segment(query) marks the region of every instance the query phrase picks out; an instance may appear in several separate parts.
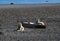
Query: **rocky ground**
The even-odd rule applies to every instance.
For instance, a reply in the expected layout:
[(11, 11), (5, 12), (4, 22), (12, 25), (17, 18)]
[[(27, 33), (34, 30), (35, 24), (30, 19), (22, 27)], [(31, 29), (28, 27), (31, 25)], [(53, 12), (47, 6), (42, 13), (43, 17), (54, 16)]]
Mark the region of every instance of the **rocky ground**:
[[(20, 8), (8, 8), (10, 7), (6, 8), (0, 8), (0, 41), (60, 41), (60, 5), (53, 5), (55, 6), (51, 5), (53, 6), (49, 5), (51, 6), (46, 5), (45, 7), (45, 5), (43, 6), (40, 5), (35, 7), (33, 6), (28, 8), (24, 7), (26, 8), (23, 7), (23, 8), (18, 7)], [(44, 29), (30, 28), (25, 28), (25, 31), (23, 32), (14, 31), (17, 29), (17, 25), (19, 21), (26, 21), (26, 19), (29, 19), (30, 21), (35, 22), (35, 20), (39, 19), (37, 18), (40, 18), (42, 22), (43, 20), (46, 24), (46, 28)], [(20, 6), (20, 5), (19, 4), (19, 6)]]

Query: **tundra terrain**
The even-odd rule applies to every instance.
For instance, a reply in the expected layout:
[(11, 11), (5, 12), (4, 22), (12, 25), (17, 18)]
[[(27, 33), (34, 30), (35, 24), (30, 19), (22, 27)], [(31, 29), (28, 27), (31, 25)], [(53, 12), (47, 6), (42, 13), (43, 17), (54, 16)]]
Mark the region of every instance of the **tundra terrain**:
[[(0, 41), (60, 41), (60, 5), (0, 5)], [(16, 31), (18, 24), (20, 21), (26, 21), (28, 19), (33, 22), (35, 22), (38, 18), (42, 21), (45, 22), (46, 26), (46, 28), (45, 29), (39, 28), (28, 28), (30, 27), (25, 28), (25, 31), (24, 32), (20, 32)]]

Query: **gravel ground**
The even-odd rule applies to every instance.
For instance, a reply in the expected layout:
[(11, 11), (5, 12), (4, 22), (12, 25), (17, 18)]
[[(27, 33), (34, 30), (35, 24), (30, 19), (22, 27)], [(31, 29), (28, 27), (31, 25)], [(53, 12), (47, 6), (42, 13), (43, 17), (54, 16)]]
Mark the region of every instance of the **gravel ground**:
[[(33, 6), (28, 8), (15, 8), (17, 7), (13, 8), (0, 8), (0, 41), (60, 41), (60, 5), (48, 6), (43, 5), (45, 6), (38, 5), (40, 6), (33, 7)], [(43, 20), (46, 24), (46, 28), (44, 29), (30, 28), (27, 27), (27, 29), (26, 27), (24, 32), (22, 32), (14, 31), (18, 28), (17, 27), (18, 22), (22, 21), (26, 21), (26, 19), (30, 19), (30, 21), (34, 22), (32, 21), (36, 22), (34, 21), (38, 19), (39, 18), (40, 18), (42, 22)], [(20, 5), (18, 6), (20, 7)]]

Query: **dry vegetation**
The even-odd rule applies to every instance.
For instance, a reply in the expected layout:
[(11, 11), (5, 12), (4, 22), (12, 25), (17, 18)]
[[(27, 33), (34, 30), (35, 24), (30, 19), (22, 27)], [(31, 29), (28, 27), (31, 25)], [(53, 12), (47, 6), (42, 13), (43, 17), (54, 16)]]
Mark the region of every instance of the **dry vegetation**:
[[(32, 8), (34, 7), (30, 8), (3, 8), (5, 9), (1, 8), (3, 9), (0, 8), (0, 32), (5, 33), (1, 35), (0, 36), (0, 41), (60, 41), (60, 27), (59, 29), (60, 25), (60, 6), (44, 6), (46, 7), (42, 6), (40, 7), (36, 7)], [(43, 21), (47, 23), (46, 27), (47, 25), (46, 29), (35, 29), (31, 28), (33, 29), (27, 28), (25, 28), (25, 32), (23, 33), (15, 31), (17, 28), (18, 21), (24, 21), (28, 18), (32, 20), (29, 21), (34, 21), (39, 18)]]

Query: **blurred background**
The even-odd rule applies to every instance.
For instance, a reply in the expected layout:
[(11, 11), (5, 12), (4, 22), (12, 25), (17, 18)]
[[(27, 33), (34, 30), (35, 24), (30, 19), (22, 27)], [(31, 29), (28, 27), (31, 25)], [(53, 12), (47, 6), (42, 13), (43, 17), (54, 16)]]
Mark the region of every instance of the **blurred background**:
[(0, 0), (0, 4), (8, 4), (12, 3), (17, 4), (37, 4), (48, 3), (60, 3), (60, 0)]

